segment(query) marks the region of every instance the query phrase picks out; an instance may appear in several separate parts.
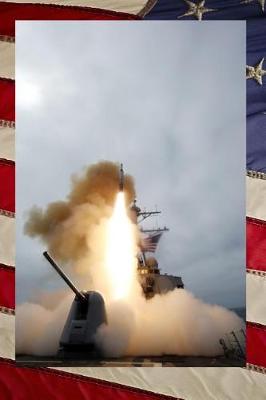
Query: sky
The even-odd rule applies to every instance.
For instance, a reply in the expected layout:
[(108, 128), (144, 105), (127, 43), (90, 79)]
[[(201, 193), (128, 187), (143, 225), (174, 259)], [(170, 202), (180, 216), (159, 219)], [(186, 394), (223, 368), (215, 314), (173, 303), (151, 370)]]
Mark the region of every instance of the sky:
[(44, 207), (52, 201), (65, 199), (70, 187), (71, 175), (81, 173), (84, 167), (100, 160), (123, 162), (125, 171), (133, 176), (136, 184), (138, 205), (154, 210), (155, 204), (162, 213), (160, 217), (148, 220), (144, 227), (167, 226), (170, 230), (164, 234), (159, 244), (156, 256), (162, 272), (181, 276), (186, 288), (205, 301), (230, 307), (241, 307), (245, 305), (245, 60), (245, 24), (240, 21), (174, 22), (80, 22), (52, 22), (25, 21), (16, 23), (16, 130), (17, 184), (16, 189), (17, 231), (16, 235), (17, 303), (30, 300), (34, 292), (45, 289), (52, 290), (64, 284), (54, 273), (42, 256), (43, 244), (24, 235), (23, 228), (28, 212), (33, 205)]

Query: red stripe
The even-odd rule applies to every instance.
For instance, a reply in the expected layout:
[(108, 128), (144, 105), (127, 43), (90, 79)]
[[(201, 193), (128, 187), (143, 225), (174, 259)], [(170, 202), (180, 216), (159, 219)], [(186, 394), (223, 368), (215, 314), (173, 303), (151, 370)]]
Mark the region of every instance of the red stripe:
[(15, 36), (15, 20), (131, 20), (140, 19), (140, 17), (130, 14), (87, 7), (62, 6), (37, 4), (25, 4), (0, 2), (0, 13), (1, 17), (0, 22), (0, 35)]
[(247, 218), (247, 225), (246, 230), (247, 244), (246, 248), (247, 256), (247, 269), (253, 269), (257, 270), (266, 271), (266, 222), (252, 218)]
[(247, 362), (261, 367), (266, 367), (266, 326), (249, 322), (247, 322)]
[(0, 297), (0, 306), (5, 307), (10, 309), (14, 309), (15, 307), (15, 273), (14, 268), (9, 267), (2, 264), (0, 264), (0, 280), (1, 284)]
[[(0, 78), (0, 120), (4, 120), (13, 121), (15, 120), (15, 84), (13, 80), (8, 79)], [(1, 10), (0, 13), (1, 15)], [(1, 21), (0, 24), (1, 26)]]
[(15, 212), (15, 164), (9, 161), (0, 159), (0, 210), (3, 210), (11, 212)]
[(10, 399), (45, 400), (49, 399), (60, 400), (115, 400), (160, 400), (174, 399), (174, 397), (156, 394), (146, 391), (97, 379), (90, 378), (49, 369), (39, 368), (17, 367), (14, 362), (1, 359), (0, 362), (0, 369), (1, 399)]

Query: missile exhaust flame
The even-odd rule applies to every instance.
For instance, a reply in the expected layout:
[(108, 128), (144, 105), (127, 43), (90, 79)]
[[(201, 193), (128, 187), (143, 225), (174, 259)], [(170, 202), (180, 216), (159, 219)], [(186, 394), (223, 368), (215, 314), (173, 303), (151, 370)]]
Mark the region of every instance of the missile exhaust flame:
[(107, 228), (106, 268), (107, 270), (108, 278), (111, 284), (111, 297), (115, 300), (127, 299), (130, 294), (137, 266), (136, 252), (133, 226), (127, 214), (124, 191), (117, 194), (113, 214), (110, 219)]

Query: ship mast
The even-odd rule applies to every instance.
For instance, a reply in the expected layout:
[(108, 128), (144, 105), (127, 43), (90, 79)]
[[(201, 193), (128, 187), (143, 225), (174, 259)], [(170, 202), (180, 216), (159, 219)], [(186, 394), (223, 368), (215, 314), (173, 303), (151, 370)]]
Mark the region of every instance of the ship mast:
[[(154, 211), (148, 211), (146, 210), (142, 211), (136, 204), (136, 199), (135, 199), (131, 208), (131, 210), (135, 212), (136, 213), (137, 223), (139, 224), (145, 220), (146, 219), (153, 216), (161, 214), (161, 211), (158, 211), (156, 206)], [(162, 232), (169, 231), (169, 227), (168, 229), (165, 225), (163, 228), (157, 227), (159, 228), (145, 229), (142, 227), (140, 227), (141, 232), (146, 233)], [(140, 221), (139, 218), (139, 217), (141, 217)]]
[[(136, 199), (135, 199), (131, 208), (132, 211), (135, 212), (136, 216), (136, 223), (139, 224), (148, 218), (151, 217), (161, 214), (161, 211), (156, 210), (158, 209), (155, 206), (155, 210), (149, 211), (145, 210), (141, 210), (136, 204)], [(162, 233), (170, 230), (165, 225), (163, 228), (159, 227), (155, 228), (147, 229), (140, 227), (140, 231), (143, 233), (153, 234), (158, 233)], [(144, 265), (146, 265), (145, 251), (143, 250), (142, 249), (141, 254)]]

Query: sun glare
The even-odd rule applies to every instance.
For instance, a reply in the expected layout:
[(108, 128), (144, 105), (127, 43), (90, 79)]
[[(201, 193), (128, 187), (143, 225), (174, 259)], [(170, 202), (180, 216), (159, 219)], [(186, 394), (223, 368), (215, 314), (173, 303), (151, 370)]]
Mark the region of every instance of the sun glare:
[(16, 102), (19, 107), (26, 108), (32, 108), (32, 107), (40, 104), (42, 97), (40, 86), (28, 80), (22, 79), (18, 79), (18, 80), (16, 88)]

